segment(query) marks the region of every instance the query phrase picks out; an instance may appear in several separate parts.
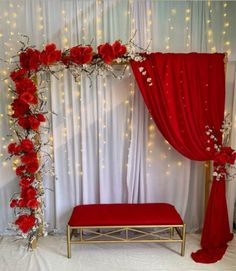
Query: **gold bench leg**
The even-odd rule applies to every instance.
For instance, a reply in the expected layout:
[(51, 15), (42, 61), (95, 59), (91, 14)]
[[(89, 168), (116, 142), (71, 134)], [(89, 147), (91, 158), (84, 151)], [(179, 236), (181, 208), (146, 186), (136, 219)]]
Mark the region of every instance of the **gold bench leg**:
[(182, 236), (181, 251), (181, 256), (184, 256), (185, 252), (185, 248), (186, 236), (186, 224), (184, 224), (182, 230)]
[(69, 225), (67, 225), (67, 257), (70, 258), (71, 258), (71, 230)]
[(170, 227), (170, 236), (169, 236), (171, 240), (173, 238), (174, 230), (174, 228), (172, 227)]

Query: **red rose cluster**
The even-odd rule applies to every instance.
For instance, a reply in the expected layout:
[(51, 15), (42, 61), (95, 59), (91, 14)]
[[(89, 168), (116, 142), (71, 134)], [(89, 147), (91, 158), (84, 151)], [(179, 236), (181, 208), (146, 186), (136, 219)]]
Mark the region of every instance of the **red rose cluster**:
[(41, 52), (40, 56), (40, 60), (41, 64), (45, 65), (46, 66), (53, 64), (56, 62), (60, 61), (61, 57), (61, 51), (56, 49), (56, 45), (54, 44), (49, 44), (47, 45), (46, 45), (44, 50)]
[(105, 63), (109, 64), (115, 59), (121, 57), (126, 54), (127, 50), (126, 46), (122, 45), (118, 40), (111, 45), (108, 43), (103, 44), (98, 46), (98, 52), (99, 56), (103, 59)]
[(215, 153), (214, 162), (218, 164), (219, 165), (226, 165), (224, 164), (228, 163), (232, 165), (235, 163), (236, 157), (236, 152), (230, 147), (221, 147), (220, 151)]
[(13, 112), (12, 117), (17, 119), (18, 125), (25, 129), (30, 130), (28, 129), (37, 130), (39, 127), (41, 122), (43, 122), (46, 120), (43, 114), (33, 114), (30, 109), (31, 104), (32, 105), (37, 105), (38, 101), (36, 93), (37, 89), (33, 81), (26, 77), (22, 77), (26, 74), (24, 69), (20, 69), (11, 73), (11, 78), (14, 78), (16, 90), (15, 90), (17, 97), (12, 103), (11, 105)]
[[(93, 50), (91, 46), (83, 46), (79, 45), (79, 46), (72, 47), (69, 51), (69, 53), (63, 54), (62, 58), (62, 62), (67, 66), (71, 63), (74, 63), (79, 65), (88, 64), (92, 62), (94, 56), (95, 59), (98, 56), (95, 54), (93, 54)], [(121, 44), (118, 40), (112, 44), (107, 43), (97, 46), (98, 51), (98, 55), (106, 64), (110, 64), (114, 59), (124, 56), (126, 54), (127, 50), (126, 46)]]
[(236, 158), (236, 152), (230, 147), (229, 147), (224, 146), (220, 148), (220, 150), (215, 153), (214, 160), (214, 170), (213, 175), (217, 177), (216, 178), (217, 180), (221, 180), (226, 173), (227, 175), (226, 164), (231, 164), (232, 166), (235, 162)]
[(48, 46), (47, 44), (42, 52), (31, 48), (28, 48), (24, 51), (20, 53), (20, 65), (24, 70), (29, 71), (37, 71), (41, 64), (47, 66), (55, 63), (61, 60), (61, 51), (56, 49), (56, 45), (54, 44), (48, 44)]
[[(11, 200), (10, 205), (11, 209), (16, 207), (21, 208), (28, 208), (34, 210), (40, 205), (37, 199), (37, 191), (32, 185), (35, 179), (35, 174), (39, 167), (39, 163), (36, 151), (35, 151), (33, 142), (29, 139), (23, 139), (18, 146), (15, 142), (8, 145), (8, 151), (11, 155), (15, 155), (21, 158), (20, 159), (22, 164), (16, 168), (16, 175), (21, 178), (19, 182), (21, 189), (19, 198), (15, 199), (15, 198)], [(33, 227), (34, 223), (29, 228), (30, 223), (25, 226), (24, 224), (25, 220), (28, 224), (30, 218), (26, 217), (22, 221), (20, 220), (19, 224), (16, 223), (18, 220), (15, 222), (19, 227), (23, 232), (27, 232), (21, 229), (28, 230)], [(33, 214), (30, 216), (34, 218)]]
[(19, 228), (23, 233), (26, 233), (35, 225), (36, 219), (33, 215), (29, 215), (25, 214), (24, 215), (20, 215), (16, 221), (15, 222), (16, 226), (17, 224)]

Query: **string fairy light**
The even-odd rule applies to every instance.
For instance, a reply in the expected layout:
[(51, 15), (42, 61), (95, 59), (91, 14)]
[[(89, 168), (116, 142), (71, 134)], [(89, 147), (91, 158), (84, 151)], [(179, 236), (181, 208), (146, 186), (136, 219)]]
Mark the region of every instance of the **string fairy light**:
[(102, 14), (103, 10), (102, 1), (100, 0), (96, 0), (96, 15), (97, 13), (96, 18), (96, 38), (97, 44), (101, 43), (102, 41), (103, 36), (102, 25)]
[(223, 44), (225, 52), (227, 52), (228, 56), (230, 56), (231, 52), (231, 45), (228, 35), (229, 37), (229, 27), (230, 25), (228, 15), (228, 5), (227, 1), (225, 1), (221, 4), (223, 4), (223, 24), (222, 39), (224, 44)]
[(208, 11), (207, 28), (207, 39), (208, 49), (211, 53), (215, 53), (216, 52), (216, 48), (214, 39), (214, 35), (212, 27), (212, 19), (214, 16), (213, 12), (212, 1), (210, 0), (208, 0), (207, 5)]
[(191, 10), (188, 6), (185, 10), (185, 38), (186, 50), (190, 51), (191, 39), (190, 29), (191, 23)]

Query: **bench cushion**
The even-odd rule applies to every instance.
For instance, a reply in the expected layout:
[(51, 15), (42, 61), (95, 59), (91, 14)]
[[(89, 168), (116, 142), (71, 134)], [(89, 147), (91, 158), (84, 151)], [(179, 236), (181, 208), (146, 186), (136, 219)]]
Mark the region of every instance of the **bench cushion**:
[(183, 221), (173, 205), (165, 203), (142, 203), (140, 204), (99, 204), (81, 205), (74, 207), (71, 217), (68, 223), (71, 226), (77, 227), (82, 226), (117, 226), (152, 225), (182, 225)]

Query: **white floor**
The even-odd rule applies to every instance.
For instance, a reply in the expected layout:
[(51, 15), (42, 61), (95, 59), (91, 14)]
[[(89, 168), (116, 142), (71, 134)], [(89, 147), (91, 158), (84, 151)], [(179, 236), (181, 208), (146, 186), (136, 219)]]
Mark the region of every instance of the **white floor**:
[(194, 270), (221, 271), (236, 271), (236, 239), (230, 242), (227, 252), (222, 260), (214, 264), (198, 264), (193, 261), (190, 256), (192, 251), (196, 251), (199, 247), (200, 235), (194, 234), (187, 234), (186, 253), (184, 257), (179, 256), (180, 244), (155, 244), (151, 243), (147, 244), (100, 244), (72, 245), (72, 258), (67, 260), (66, 253), (66, 240), (65, 236), (48, 236), (39, 240), (38, 249), (28, 252), (21, 239), (16, 241), (16, 237), (8, 236), (0, 237), (0, 271), (79, 271), (173, 271), (190, 271)]

